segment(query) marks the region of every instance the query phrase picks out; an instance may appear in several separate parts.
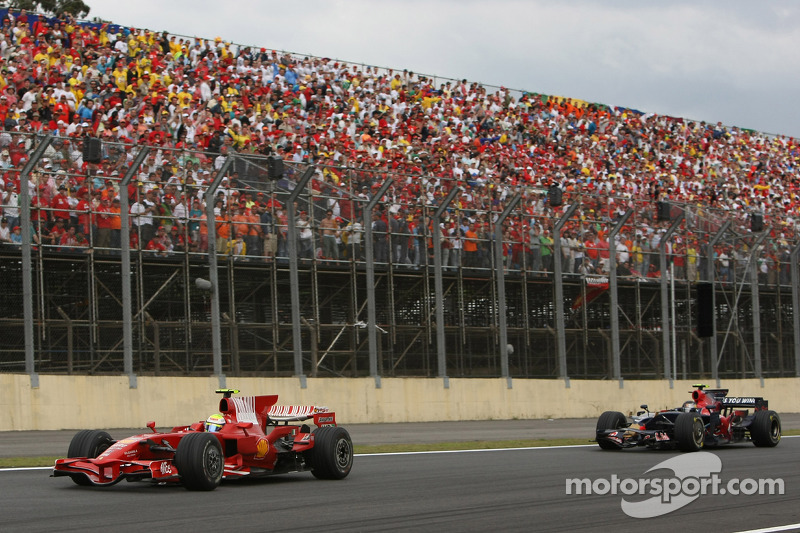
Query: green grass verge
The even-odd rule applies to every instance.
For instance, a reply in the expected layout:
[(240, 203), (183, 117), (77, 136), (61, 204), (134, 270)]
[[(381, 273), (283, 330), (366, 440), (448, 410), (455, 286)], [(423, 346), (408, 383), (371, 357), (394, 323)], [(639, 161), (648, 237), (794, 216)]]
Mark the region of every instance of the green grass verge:
[(34, 467), (53, 466), (56, 459), (61, 457), (14, 457), (12, 458), (0, 458), (0, 468), (13, 468)]
[[(590, 444), (590, 438), (584, 439), (542, 439), (498, 441), (474, 441), (416, 444), (357, 445), (353, 446), (356, 454), (392, 453), (432, 451), (448, 451), (482, 449), (493, 449), (560, 446)], [(0, 468), (46, 467), (52, 466), (58, 457), (17, 457), (13, 458), (0, 458)], [(800, 435), (800, 430), (786, 430), (782, 433), (787, 436), (794, 435)]]
[(353, 446), (355, 453), (360, 454), (435, 451), (471, 450), (478, 449), (493, 449), (560, 446), (590, 444), (590, 439), (548, 439), (526, 440), (492, 441), (473, 441), (415, 444), (358, 445)]

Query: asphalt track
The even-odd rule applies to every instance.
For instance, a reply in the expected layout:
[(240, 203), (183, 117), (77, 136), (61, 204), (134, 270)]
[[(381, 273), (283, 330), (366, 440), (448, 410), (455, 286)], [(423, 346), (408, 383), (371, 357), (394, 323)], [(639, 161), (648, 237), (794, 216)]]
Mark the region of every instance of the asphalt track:
[[(550, 419), (546, 420), (503, 420), (475, 421), (345, 425), (356, 445), (367, 445), (451, 442), (527, 440), (536, 439), (586, 439), (587, 443), (594, 438), (596, 419)], [(77, 430), (0, 432), (0, 458), (19, 457), (63, 456)], [(141, 428), (131, 429), (106, 429), (113, 438), (118, 439), (150, 431), (143, 424)], [(800, 430), (800, 414), (790, 414), (780, 414), (784, 430)], [(159, 430), (170, 429), (159, 426)]]
[[(588, 442), (593, 436), (596, 419), (552, 419), (548, 420), (509, 420), (378, 424), (345, 424), (355, 444), (366, 445), (449, 442), (480, 441), (496, 441), (568, 438), (585, 438)], [(0, 432), (0, 457), (45, 456), (60, 456), (66, 453), (70, 442), (77, 430), (50, 431)], [(106, 429), (113, 438), (117, 439), (151, 431), (143, 425), (139, 429)], [(782, 422), (786, 428), (790, 422), (800, 429), (800, 415), (790, 415), (796, 418)]]
[[(721, 479), (771, 478), (784, 480), (784, 495), (705, 495), (669, 514), (645, 520), (631, 518), (621, 511), (621, 495), (566, 495), (566, 478), (609, 479), (614, 473), (620, 478), (649, 478), (647, 471), (666, 459), (688, 455), (675, 452), (640, 449), (606, 453), (594, 445), (576, 447), (357, 456), (351, 476), (341, 481), (320, 481), (305, 473), (226, 483), (211, 493), (189, 492), (180, 487), (155, 486), (145, 483), (123, 483), (104, 489), (78, 487), (66, 478), (49, 478), (50, 470), (0, 471), (0, 490), (3, 495), (1, 531), (77, 531), (104, 529), (119, 531), (165, 530), (230, 531), (446, 531), (657, 531), (703, 530), (718, 532), (752, 530), (800, 523), (800, 438), (784, 438), (777, 448), (765, 449), (743, 444), (711, 450), (722, 461)], [(431, 439), (451, 441), (459, 423), (393, 425), (396, 441)], [(509, 421), (478, 424), (506, 427), (509, 435), (528, 424), (547, 421)], [(563, 422), (570, 431), (594, 424), (590, 421)], [(416, 439), (408, 426), (418, 426)], [(360, 436), (357, 425), (350, 432)]]

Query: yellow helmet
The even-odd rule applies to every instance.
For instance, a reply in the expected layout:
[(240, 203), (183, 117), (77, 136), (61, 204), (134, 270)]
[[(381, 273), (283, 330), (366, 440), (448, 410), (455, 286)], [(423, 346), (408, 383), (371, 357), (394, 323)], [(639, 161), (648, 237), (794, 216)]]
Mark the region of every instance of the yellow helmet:
[(205, 423), (205, 431), (210, 432), (219, 432), (225, 424), (225, 420), (222, 414), (216, 413), (209, 416)]

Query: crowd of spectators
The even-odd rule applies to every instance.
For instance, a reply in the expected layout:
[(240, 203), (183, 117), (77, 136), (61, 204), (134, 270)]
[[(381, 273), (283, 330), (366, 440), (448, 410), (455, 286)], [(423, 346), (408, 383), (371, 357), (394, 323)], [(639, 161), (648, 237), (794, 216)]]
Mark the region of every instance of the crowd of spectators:
[[(110, 24), (85, 24), (12, 10), (4, 16), (0, 35), (0, 185), (3, 189), (0, 243), (19, 244), (19, 173), (33, 146), (32, 134), (52, 134), (56, 138), (29, 178), (34, 244), (60, 250), (109, 251), (128, 238), (132, 248), (163, 255), (209, 249), (204, 190), (229, 156), (280, 156), (289, 168), (279, 190), (290, 190), (304, 163), (317, 166), (307, 194), (297, 206), (285, 206), (285, 196), (255, 185), (231, 170), (215, 202), (217, 250), (237, 257), (270, 261), (287, 255), (287, 208), (296, 209), (299, 258), (332, 262), (363, 258), (363, 224), (370, 223), (376, 233), (375, 260), (417, 267), (426, 265), (432, 253), (432, 211), (454, 187), (460, 189), (440, 226), (443, 262), (449, 268), (491, 266), (495, 221), (511, 197), (520, 193), (522, 201), (503, 226), (505, 266), (543, 272), (553, 271), (554, 223), (576, 201), (581, 205), (560, 236), (564, 272), (601, 274), (608, 270), (608, 231), (629, 208), (636, 212), (615, 241), (622, 275), (659, 276), (658, 244), (670, 221), (659, 221), (655, 207), (661, 201), (686, 214), (684, 226), (668, 244), (670, 263), (682, 278), (697, 279), (712, 260), (721, 279), (733, 280), (737, 264), (745, 264), (751, 241), (723, 240), (709, 260), (703, 245), (725, 220), (732, 220), (735, 236), (749, 234), (754, 214), (760, 215), (770, 236), (757, 256), (765, 280), (784, 282), (790, 251), (797, 241), (796, 216), (800, 202), (797, 139), (631, 110), (453, 80), (441, 81), (409, 71), (379, 68), (208, 39), (188, 38)], [(119, 181), (143, 144), (153, 148), (129, 189), (131, 228), (120, 227)], [(99, 137), (105, 144), (101, 163), (84, 161), (84, 138)], [(395, 181), (372, 214), (360, 211), (388, 176)], [(547, 190), (555, 184), (563, 191), (563, 205), (552, 206)]]

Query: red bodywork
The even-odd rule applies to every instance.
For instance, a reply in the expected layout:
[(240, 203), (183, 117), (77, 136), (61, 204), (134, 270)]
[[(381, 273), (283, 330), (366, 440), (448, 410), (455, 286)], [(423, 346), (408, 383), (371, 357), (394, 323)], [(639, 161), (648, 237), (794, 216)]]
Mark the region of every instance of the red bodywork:
[[(316, 427), (336, 425), (335, 414), (324, 407), (304, 406), (276, 406), (278, 395), (242, 397), (232, 398), (227, 395), (220, 401), (219, 410), (227, 422), (218, 433), (213, 433), (220, 441), (225, 460), (223, 479), (301, 471), (306, 470), (302, 454), (314, 447), (314, 437), (308, 424), (292, 425), (288, 422), (312, 421)], [(129, 437), (115, 442), (96, 458), (69, 458), (56, 460), (53, 476), (85, 475), (93, 485), (110, 485), (125, 479), (132, 481), (147, 479), (157, 482), (181, 482), (180, 474), (173, 460), (180, 441), (189, 433), (204, 432), (204, 423), (200, 421), (187, 426), (174, 427), (171, 431), (163, 433), (156, 432), (154, 421), (147, 424), (151, 432)]]
[(720, 418), (718, 424), (712, 424), (714, 429), (712, 434), (716, 437), (719, 444), (736, 440), (732, 432), (732, 427), (741, 421), (744, 417), (748, 416), (748, 411), (735, 407), (750, 407), (756, 410), (768, 410), (768, 402), (760, 398), (727, 398), (728, 389), (712, 389), (704, 390), (704, 385), (695, 385), (696, 389), (691, 392), (692, 398), (701, 415), (706, 415)]

